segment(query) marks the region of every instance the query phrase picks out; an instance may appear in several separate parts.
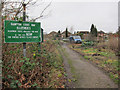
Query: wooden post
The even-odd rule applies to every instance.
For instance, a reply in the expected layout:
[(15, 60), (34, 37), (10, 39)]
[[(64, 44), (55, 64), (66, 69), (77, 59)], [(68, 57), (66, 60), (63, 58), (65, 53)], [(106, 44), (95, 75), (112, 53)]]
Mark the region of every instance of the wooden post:
[[(26, 21), (26, 4), (23, 3), (23, 21)], [(23, 56), (26, 57), (26, 42), (24, 42), (23, 45)]]

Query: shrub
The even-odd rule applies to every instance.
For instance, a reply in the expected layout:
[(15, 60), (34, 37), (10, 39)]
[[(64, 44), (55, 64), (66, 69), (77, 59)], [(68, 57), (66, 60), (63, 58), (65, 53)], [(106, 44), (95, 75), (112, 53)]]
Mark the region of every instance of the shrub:
[(94, 42), (92, 41), (86, 41), (84, 42), (83, 42), (81, 46), (84, 47), (89, 46), (93, 46), (94, 44)]
[(105, 48), (105, 47), (112, 50), (117, 51), (118, 51), (118, 38), (110, 38), (108, 41), (99, 43), (97, 46), (99, 48)]
[(107, 41), (109, 42), (107, 43), (109, 48), (115, 51), (119, 50), (118, 49), (118, 38), (111, 38)]

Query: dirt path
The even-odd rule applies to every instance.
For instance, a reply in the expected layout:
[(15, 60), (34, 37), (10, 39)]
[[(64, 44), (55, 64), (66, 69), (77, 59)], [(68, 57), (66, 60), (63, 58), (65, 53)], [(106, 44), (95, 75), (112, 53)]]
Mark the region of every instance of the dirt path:
[[(81, 59), (79, 54), (72, 50), (68, 48), (66, 44), (64, 43), (63, 42), (62, 48), (64, 48), (64, 52), (62, 52), (62, 55), (63, 57), (66, 70), (66, 71), (68, 74), (68, 78), (72, 78), (73, 75), (77, 80), (78, 81), (71, 83), (73, 84), (67, 83), (70, 85), (68, 85), (69, 87), (82, 88), (117, 88), (117, 85), (115, 84), (114, 83), (107, 75), (97, 68), (91, 64), (85, 61), (84, 61)], [(69, 66), (68, 64), (69, 62)]]

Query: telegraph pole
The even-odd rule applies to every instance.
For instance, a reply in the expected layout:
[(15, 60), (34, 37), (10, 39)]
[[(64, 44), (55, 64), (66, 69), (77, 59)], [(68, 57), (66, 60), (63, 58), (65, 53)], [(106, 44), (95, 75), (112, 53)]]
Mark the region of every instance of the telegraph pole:
[[(23, 21), (26, 21), (26, 4), (23, 3), (22, 6), (23, 4)], [(24, 42), (23, 45), (23, 56), (26, 57), (26, 42)]]

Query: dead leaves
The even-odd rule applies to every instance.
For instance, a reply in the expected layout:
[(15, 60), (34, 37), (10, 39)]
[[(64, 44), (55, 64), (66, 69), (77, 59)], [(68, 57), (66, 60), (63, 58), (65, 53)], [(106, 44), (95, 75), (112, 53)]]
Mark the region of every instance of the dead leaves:
[[(27, 60), (22, 57), (22, 52), (18, 49), (21, 49), (21, 45), (19, 44), (9, 44), (7, 48), (9, 48), (9, 51), (14, 51), (16, 47), (20, 52), (19, 53), (15, 52), (17, 53), (11, 55), (8, 53), (4, 53), (4, 56), (7, 56), (4, 59), (4, 65), (5, 67), (7, 66), (8, 68), (4, 68), (2, 69), (7, 71), (2, 73), (5, 73), (2, 75), (6, 78), (7, 78), (6, 74), (13, 76), (13, 79), (4, 80), (3, 85), (4, 88), (13, 88), (9, 85), (13, 82), (11, 81), (14, 80), (18, 82), (13, 85), (17, 85), (14, 87), (23, 88), (27, 88), (38, 87), (47, 88), (51, 87), (56, 88), (64, 88), (65, 79), (64, 78), (63, 73), (62, 75), (63, 70), (60, 68), (58, 68), (59, 67), (63, 67), (62, 62), (58, 64), (56, 62), (57, 57), (58, 59), (59, 53), (58, 51), (56, 55), (56, 46), (53, 42), (49, 42), (49, 40), (46, 45), (46, 43), (42, 44), (41, 52), (39, 55), (37, 48), (37, 44), (31, 44), (30, 42), (29, 49), (27, 51), (30, 53), (29, 54), (27, 58), (29, 58), (30, 64), (29, 66), (28, 63), (25, 63), (28, 62)], [(34, 62), (35, 66), (36, 67), (34, 67), (28, 71), (27, 71), (30, 67), (31, 64), (32, 66)], [(52, 72), (52, 68), (56, 69), (55, 70), (55, 72)], [(8, 70), (9, 66), (13, 68), (14, 69), (9, 69)], [(34, 59), (33, 55), (34, 53), (36, 57)], [(22, 67), (26, 64), (25, 68), (20, 68)], [(21, 62), (20, 61), (20, 60), (24, 60), (25, 62)], [(57, 68), (55, 66), (57, 65)], [(8, 54), (10, 55), (5, 55)], [(45, 57), (48, 56), (50, 57)], [(52, 64), (54, 63), (55, 65)], [(55, 82), (52, 82), (53, 81)]]

